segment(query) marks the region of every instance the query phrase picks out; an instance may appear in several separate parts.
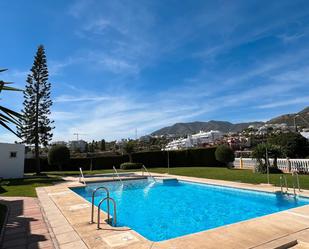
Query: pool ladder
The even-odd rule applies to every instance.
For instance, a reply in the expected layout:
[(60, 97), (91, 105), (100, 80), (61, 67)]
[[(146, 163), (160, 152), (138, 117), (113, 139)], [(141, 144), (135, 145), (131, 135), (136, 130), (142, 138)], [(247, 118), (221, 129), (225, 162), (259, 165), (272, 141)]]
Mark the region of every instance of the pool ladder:
[(281, 193), (284, 193), (283, 190), (283, 181), (284, 181), (286, 189), (285, 193), (289, 193), (288, 192), (288, 188), (287, 179), (285, 175), (281, 175), (280, 178), (280, 183)]
[(107, 222), (109, 225), (110, 219), (110, 200), (111, 202), (112, 200), (114, 209), (113, 210), (113, 226), (116, 226), (117, 222), (117, 214), (116, 209), (117, 209), (115, 200), (114, 199), (110, 197), (110, 194), (108, 188), (107, 188), (103, 186), (96, 188), (92, 193), (92, 200), (91, 213), (91, 217), (90, 224), (93, 224), (94, 222), (94, 202), (95, 194), (98, 190), (102, 189), (105, 190), (106, 194), (106, 197), (100, 200), (98, 207), (97, 220), (97, 228), (99, 231), (100, 227), (100, 208), (103, 202), (107, 201)]
[[(299, 180), (299, 176), (297, 172), (292, 172), (292, 176), (293, 190), (294, 196), (296, 196), (296, 186), (294, 186), (297, 185), (298, 191), (301, 192), (300, 184)], [(281, 192), (284, 193), (283, 190), (283, 180), (286, 188), (285, 194), (286, 193), (288, 193), (288, 188), (287, 179), (285, 175), (281, 175), (280, 178), (280, 184)], [(296, 184), (295, 183), (295, 179), (296, 180)]]

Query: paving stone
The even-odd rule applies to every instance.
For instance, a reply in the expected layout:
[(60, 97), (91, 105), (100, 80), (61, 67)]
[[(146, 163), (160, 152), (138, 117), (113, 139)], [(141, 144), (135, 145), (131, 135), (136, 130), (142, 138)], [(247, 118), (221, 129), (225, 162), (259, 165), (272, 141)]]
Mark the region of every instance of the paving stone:
[(68, 225), (66, 225), (64, 226), (52, 228), (54, 233), (55, 233), (55, 235), (61, 234), (67, 232), (74, 231), (72, 227)]
[(88, 247), (81, 241), (76, 241), (74, 242), (68, 243), (61, 245), (60, 246), (61, 249), (78, 249), (76, 248), (81, 249), (88, 249)]
[(24, 238), (19, 238), (11, 240), (8, 240), (4, 239), (3, 246), (4, 249), (7, 248), (9, 248), (15, 246), (22, 246), (27, 244), (27, 240), (25, 236)]
[(60, 245), (63, 244), (72, 242), (80, 240), (80, 238), (76, 232), (72, 231), (71, 232), (67, 232), (62, 234), (59, 234), (56, 238), (58, 242)]
[(38, 201), (36, 198), (18, 197), (1, 197), (5, 202), (5, 204), (9, 206), (10, 211), (7, 224), (5, 225), (5, 229), (3, 241), (3, 249), (27, 249), (54, 248), (51, 238), (48, 231), (46, 223), (44, 221)]

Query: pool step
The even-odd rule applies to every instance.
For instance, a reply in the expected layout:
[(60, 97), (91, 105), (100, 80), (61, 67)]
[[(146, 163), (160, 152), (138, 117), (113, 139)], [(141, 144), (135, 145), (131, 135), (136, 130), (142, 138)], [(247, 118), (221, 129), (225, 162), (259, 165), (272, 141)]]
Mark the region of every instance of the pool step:
[(171, 183), (178, 182), (178, 179), (177, 178), (167, 177), (157, 177), (155, 178), (157, 182), (166, 183)]

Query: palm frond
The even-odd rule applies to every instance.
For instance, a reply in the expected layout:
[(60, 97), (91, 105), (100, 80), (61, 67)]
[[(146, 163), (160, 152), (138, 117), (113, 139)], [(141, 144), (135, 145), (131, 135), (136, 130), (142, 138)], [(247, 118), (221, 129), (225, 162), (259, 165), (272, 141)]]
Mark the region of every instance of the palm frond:
[[(18, 125), (20, 124), (20, 119), (22, 119), (22, 115), (19, 113), (0, 105), (0, 126), (1, 126), (8, 130), (17, 136), (19, 135), (9, 127), (9, 124), (13, 124)], [(0, 93), (4, 91), (21, 91), (23, 90), (13, 87), (7, 86), (8, 84), (12, 84), (12, 82), (5, 82), (2, 80), (0, 80)], [(0, 72), (3, 72), (7, 70), (8, 69), (0, 69)]]

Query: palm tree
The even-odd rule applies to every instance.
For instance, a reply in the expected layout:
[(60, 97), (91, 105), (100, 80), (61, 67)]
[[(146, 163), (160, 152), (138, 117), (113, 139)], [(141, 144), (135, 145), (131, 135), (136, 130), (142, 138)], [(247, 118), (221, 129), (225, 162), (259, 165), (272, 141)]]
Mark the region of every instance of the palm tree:
[[(0, 126), (1, 126), (18, 136), (16, 132), (12, 130), (9, 126), (11, 124), (18, 125), (19, 123), (19, 119), (22, 118), (21, 114), (18, 113), (12, 110), (5, 107), (0, 104)], [(12, 83), (10, 82), (5, 82), (1, 80), (0, 81), (0, 93), (3, 91), (22, 91), (22, 90), (12, 87), (8, 86), (6, 86)], [(0, 69), (0, 73), (5, 71), (8, 69)]]

